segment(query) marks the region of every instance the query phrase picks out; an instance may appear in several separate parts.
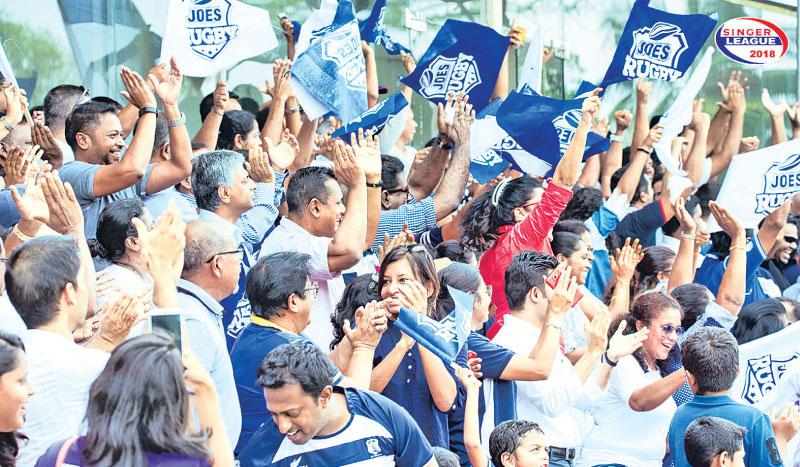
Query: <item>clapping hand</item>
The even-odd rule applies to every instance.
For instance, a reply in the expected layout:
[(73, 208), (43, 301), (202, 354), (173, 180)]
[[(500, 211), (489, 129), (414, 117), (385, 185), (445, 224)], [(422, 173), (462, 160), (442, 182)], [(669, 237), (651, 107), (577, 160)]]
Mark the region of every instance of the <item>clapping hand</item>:
[(646, 326), (634, 333), (628, 334), (623, 333), (627, 325), (626, 321), (622, 320), (618, 326), (613, 336), (611, 337), (607, 351), (608, 358), (614, 363), (618, 362), (620, 358), (630, 355), (643, 345), (649, 334), (649, 330)]
[(156, 93), (165, 106), (177, 105), (180, 93), (183, 77), (182, 73), (174, 56), (170, 61), (170, 71), (160, 82), (157, 77), (152, 74), (148, 75), (148, 80)]
[(257, 183), (274, 183), (274, 174), (270, 162), (270, 158), (260, 145), (255, 144), (250, 146), (248, 149), (248, 160), (245, 164), (246, 169), (251, 179)]
[(578, 288), (577, 280), (571, 274), (571, 267), (566, 265), (566, 263), (560, 263), (555, 270), (559, 275), (556, 286), (552, 290), (552, 294), (549, 299), (548, 313), (555, 318), (559, 318), (563, 317), (572, 305)]
[(342, 328), (345, 335), (351, 343), (354, 348), (365, 346), (375, 349), (381, 337), (382, 333), (386, 331), (388, 324), (387, 313), (383, 304), (375, 301), (371, 301), (363, 307), (359, 307), (356, 311), (354, 316), (355, 322), (355, 328), (351, 328), (351, 322), (345, 318)]
[(41, 157), (43, 153), (38, 146), (34, 145), (29, 147), (25, 152), (19, 147), (14, 147), (9, 150), (5, 162), (5, 171), (4, 182), (7, 187), (24, 183), (36, 173), (36, 163)]
[(152, 231), (140, 218), (133, 218), (132, 222), (137, 230), (137, 237), (148, 266), (148, 270), (158, 284), (159, 280), (177, 281), (180, 276), (183, 264), (183, 255), (185, 244), (185, 224), (182, 220), (174, 202), (170, 202), (168, 207), (161, 216)]
[(121, 93), (132, 105), (140, 109), (146, 107), (156, 107), (156, 98), (145, 80), (137, 73), (124, 66), (120, 66), (120, 75), (126, 90)]
[(365, 134), (364, 129), (360, 129), (356, 132), (350, 134), (350, 145), (353, 149), (364, 171), (367, 178), (380, 178), (382, 166), (379, 141), (377, 137), (368, 132)]
[(643, 259), (644, 255), (641, 251), (638, 238), (631, 245), (631, 238), (627, 237), (622, 249), (617, 248), (615, 256), (609, 256), (611, 270), (617, 282), (623, 282), (630, 283), (634, 274), (637, 264)]
[(44, 152), (41, 159), (45, 160), (51, 164), (56, 168), (60, 168), (63, 164), (63, 154), (61, 149), (58, 145), (49, 127), (40, 122), (36, 122), (32, 129), (32, 142), (42, 148)]
[(281, 136), (281, 140), (276, 146), (269, 137), (264, 137), (264, 146), (269, 157), (271, 164), (277, 171), (282, 172), (292, 165), (299, 152), (299, 143), (295, 136), (286, 128)]
[(414, 234), (409, 230), (407, 222), (403, 227), (402, 231), (392, 238), (391, 239), (388, 232), (384, 233), (383, 245), (378, 247), (378, 255), (381, 264), (388, 253), (400, 246), (415, 244)]
[(350, 188), (366, 184), (366, 178), (363, 170), (357, 160), (352, 147), (343, 143), (342, 141), (337, 141), (334, 150), (334, 165), (333, 169), (336, 180)]

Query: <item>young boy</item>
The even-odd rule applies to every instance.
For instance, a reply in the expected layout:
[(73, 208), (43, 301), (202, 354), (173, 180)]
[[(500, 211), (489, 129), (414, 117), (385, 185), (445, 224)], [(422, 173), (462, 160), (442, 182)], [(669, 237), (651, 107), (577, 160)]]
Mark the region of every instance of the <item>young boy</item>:
[(506, 467), (510, 466), (519, 467), (543, 467), (549, 463), (548, 448), (544, 433), (536, 423), (524, 420), (505, 421), (497, 426), (492, 432), (489, 439), (489, 448), (492, 461), (496, 467)]
[(745, 452), (743, 439), (746, 431), (743, 427), (724, 419), (716, 417), (701, 417), (692, 422), (687, 428), (684, 439), (685, 456), (692, 467), (745, 467), (744, 458)]

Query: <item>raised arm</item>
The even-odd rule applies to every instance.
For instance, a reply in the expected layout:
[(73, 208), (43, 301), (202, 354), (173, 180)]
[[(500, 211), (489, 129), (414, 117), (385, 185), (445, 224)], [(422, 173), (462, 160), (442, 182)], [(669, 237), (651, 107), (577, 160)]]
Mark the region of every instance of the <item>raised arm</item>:
[(742, 223), (728, 211), (714, 201), (710, 201), (709, 206), (712, 214), (719, 225), (731, 238), (731, 245), (726, 267), (722, 277), (716, 297), (716, 302), (736, 317), (742, 306), (745, 298), (746, 282), (746, 234)]
[(351, 134), (351, 145), (365, 173), (367, 188), (367, 221), (366, 238), (362, 247), (363, 251), (369, 250), (374, 242), (381, 214), (381, 195), (382, 191), (381, 180), (382, 165), (380, 151), (380, 144), (376, 135), (364, 134), (363, 129), (359, 129), (357, 134)]
[(482, 448), (480, 437), (479, 406), (480, 389), (481, 383), (475, 376), (471, 369), (462, 367), (458, 367), (455, 371), (459, 380), (466, 390), (466, 397), (464, 409), (463, 434), (463, 441), (469, 460), (473, 467), (488, 467), (488, 459)]
[(580, 165), (585, 148), (587, 135), (593, 124), (595, 114), (599, 111), (600, 101), (599, 94), (601, 90), (599, 88), (594, 90), (590, 96), (585, 99), (582, 105), (582, 115), (574, 134), (573, 138), (555, 169), (552, 178), (552, 182), (561, 187), (571, 190), (578, 178)]
[(757, 233), (758, 240), (765, 252), (767, 252), (772, 248), (779, 233), (785, 224), (790, 213), (800, 216), (800, 191), (790, 199), (785, 202), (766, 217), (763, 222)]
[(200, 129), (194, 137), (193, 142), (202, 144), (211, 151), (216, 148), (220, 127), (224, 113), (227, 107), (227, 103), (229, 99), (229, 94), (227, 88), (227, 84), (222, 80), (217, 82), (213, 95), (213, 106), (210, 112), (206, 116)]
[(148, 76), (163, 104), (166, 120), (178, 123), (169, 123), (169, 139), (171, 159), (155, 164), (148, 180), (146, 192), (149, 194), (158, 192), (175, 185), (191, 175), (191, 164), (192, 152), (190, 139), (185, 122), (185, 118), (178, 107), (178, 102), (183, 76), (174, 58), (171, 61), (171, 69), (165, 80), (156, 83), (153, 75)]
[(778, 144), (787, 141), (787, 135), (784, 123), (784, 115), (787, 109), (787, 105), (785, 100), (778, 103), (774, 103), (769, 93), (768, 89), (765, 86), (762, 90), (761, 101), (762, 105), (769, 115), (771, 124), (771, 145)]
[(512, 26), (508, 34), (510, 41), (506, 49), (502, 63), (500, 68), (492, 95), (492, 99), (499, 97), (504, 99), (508, 96), (509, 90), (509, 77), (508, 56), (511, 49), (520, 47), (523, 45), (522, 40), (522, 29), (518, 26)]
[(654, 144), (661, 140), (663, 128), (660, 124), (655, 126), (647, 132), (647, 136), (642, 140), (640, 145), (636, 146), (632, 144), (630, 148), (630, 161), (627, 168), (619, 180), (617, 187), (617, 192), (626, 194), (629, 202), (631, 201), (635, 193), (645, 166), (651, 156)]
[(603, 196), (610, 197), (612, 191), (610, 185), (611, 177), (622, 165), (623, 136), (626, 130), (630, 125), (632, 117), (631, 111), (626, 110), (621, 110), (614, 113), (616, 126), (614, 135), (610, 137), (610, 146), (608, 151), (600, 156), (601, 171), (600, 175), (601, 189)]
[(273, 141), (278, 141), (281, 137), (283, 130), (284, 115), (288, 98), (293, 94), (289, 81), (290, 76), (289, 71), (292, 64), (291, 60), (285, 60), (277, 59), (274, 64), (273, 69), (273, 73), (274, 83), (272, 93), (272, 101), (267, 119), (261, 131), (262, 138), (266, 137)]
[(354, 153), (353, 148), (338, 140), (334, 148), (334, 173), (337, 181), (347, 187), (346, 212), (328, 248), (328, 267), (331, 272), (339, 272), (351, 267), (358, 263), (362, 256), (367, 227), (367, 197), (366, 176)]
[(696, 186), (700, 186), (702, 181), (704, 164), (707, 152), (707, 140), (710, 123), (710, 116), (706, 113), (702, 111), (702, 100), (697, 100), (694, 104), (692, 119), (690, 126), (694, 131), (693, 143), (686, 161), (685, 166), (689, 178)]
[(617, 248), (615, 256), (609, 253), (610, 266), (614, 279), (614, 289), (609, 306), (609, 310), (613, 317), (622, 316), (628, 314), (630, 310), (630, 285), (637, 265), (643, 258), (643, 254), (639, 245), (639, 239), (635, 239), (631, 245), (631, 238), (627, 237), (623, 246), (621, 249)]
[(649, 94), (652, 87), (652, 82), (644, 80), (644, 78), (640, 78), (637, 82), (636, 87), (636, 104), (635, 111), (634, 130), (631, 145), (631, 151), (635, 151), (638, 147), (642, 146), (650, 129), (648, 106)]
[(694, 263), (696, 230), (696, 223), (693, 217), (685, 208), (685, 199), (681, 197), (676, 200), (674, 207), (675, 217), (679, 220), (682, 230), (682, 234), (677, 254), (674, 261), (668, 284), (668, 293), (678, 286), (691, 283), (693, 281), (695, 273)]
[(379, 97), (379, 87), (376, 61), (373, 48), (365, 41), (361, 41), (361, 46), (365, 64), (367, 95), (367, 103), (369, 109), (377, 105)]
[[(148, 112), (139, 117), (134, 137), (123, 158), (119, 162), (101, 166), (95, 173), (93, 184), (93, 193), (94, 197), (106, 196), (135, 185), (144, 177), (153, 149), (156, 120), (156, 114)], [(139, 108), (147, 107), (156, 108), (156, 98), (142, 77), (137, 73), (123, 66), (120, 72), (126, 90), (122, 93), (133, 105)], [(107, 135), (122, 140), (121, 126), (120, 130), (114, 134)]]
[[(410, 75), (414, 70), (416, 66), (416, 62), (414, 58), (409, 54), (405, 52), (401, 52), (401, 58), (403, 66), (406, 72), (406, 75)], [(409, 87), (405, 85), (402, 85), (401, 90), (402, 93), (406, 99), (410, 107), (412, 102), (413, 90)]]
[(746, 108), (745, 92), (743, 87), (737, 82), (733, 82), (728, 88), (728, 92), (730, 101), (731, 115), (730, 125), (727, 133), (719, 150), (715, 150), (712, 156), (712, 164), (711, 177), (713, 178), (727, 168), (731, 161), (734, 155), (738, 152), (743, 132), (744, 116)]
[(727, 132), (730, 122), (731, 112), (728, 89), (733, 82), (738, 82), (741, 77), (741, 71), (737, 70), (733, 70), (726, 85), (721, 82), (717, 82), (722, 101), (716, 103), (718, 108), (711, 122), (707, 145), (708, 156), (714, 151), (718, 150)]
[(444, 218), (454, 211), (458, 206), (462, 198), (469, 176), (470, 157), (469, 150), (471, 125), (474, 120), (475, 115), (471, 105), (467, 103), (465, 98), (461, 105), (457, 106), (453, 124), (449, 126), (447, 136), (453, 143), (455, 148), (450, 163), (434, 197), (434, 206), (437, 220)]

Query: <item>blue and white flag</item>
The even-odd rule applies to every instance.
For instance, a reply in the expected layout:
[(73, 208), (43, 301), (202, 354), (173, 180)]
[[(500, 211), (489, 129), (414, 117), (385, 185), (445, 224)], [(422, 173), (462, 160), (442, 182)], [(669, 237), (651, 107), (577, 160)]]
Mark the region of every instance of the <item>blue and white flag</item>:
[(15, 85), (18, 84), (9, 61), (6, 55), (2, 44), (2, 40), (0, 40), (0, 73), (2, 73), (4, 79), (10, 82)]
[(462, 92), (470, 96), (469, 101), (478, 112), (489, 103), (505, 53), (509, 43), (509, 38), (501, 35), (490, 28), (476, 23), (448, 19), (439, 31), (412, 73), (400, 80), (405, 84), (433, 103), (445, 102), (448, 94)]
[(339, 4), (332, 24), (297, 57), (291, 69), (292, 81), (298, 83), (303, 88), (296, 96), (305, 110), (315, 109), (308, 116), (314, 118), (324, 115), (326, 109), (345, 121), (353, 120), (367, 110), (366, 78), (365, 67), (358, 27), (351, 0), (341, 0)]
[(791, 325), (780, 331), (744, 344), (739, 346), (739, 373), (730, 391), (731, 397), (746, 403), (759, 405), (766, 402), (765, 398), (775, 387), (780, 381), (787, 369), (794, 364), (800, 363), (800, 349), (797, 344), (800, 340), (800, 326)]
[(440, 321), (436, 321), (423, 314), (402, 307), (397, 320), (393, 323), (400, 330), (414, 339), (422, 346), (436, 355), (447, 365), (454, 362), (459, 352), (465, 344), (470, 331), (469, 323), (471, 318), (473, 297), (465, 293), (448, 286), (448, 290), (455, 301), (455, 308), (447, 317)]
[(717, 23), (717, 19), (701, 14), (682, 15), (670, 13), (650, 7), (649, 0), (636, 0), (630, 13), (611, 63), (607, 70), (601, 86), (604, 88), (611, 84), (641, 77), (670, 81), (674, 81), (685, 74), (713, 31)]
[(409, 49), (393, 40), (385, 29), (384, 18), (387, 7), (387, 0), (376, 0), (370, 15), (363, 21), (359, 21), (360, 33), (361, 39), (369, 43), (373, 43), (383, 46), (387, 53), (391, 55), (396, 55), (402, 52), (410, 53)]
[[(554, 99), (534, 94), (524, 94), (512, 91), (498, 111), (497, 122), (522, 149), (532, 156), (528, 157), (514, 157), (513, 162), (516, 168), (524, 172), (544, 176), (559, 162), (572, 140), (582, 115), (581, 107), (584, 99), (562, 100)], [(587, 143), (583, 158), (607, 150), (610, 143), (606, 138), (591, 131), (587, 137)]]
[(402, 93), (398, 92), (378, 104), (361, 115), (342, 126), (332, 133), (331, 138), (342, 138), (345, 143), (350, 143), (350, 135), (361, 129), (374, 135), (379, 133), (389, 121), (398, 115), (408, 104), (408, 102)]
[(168, 64), (170, 57), (175, 57), (185, 75), (200, 77), (209, 76), (249, 58), (263, 54), (277, 47), (278, 43), (272, 27), (269, 12), (264, 9), (248, 5), (237, 0), (170, 0), (168, 5), (167, 22), (161, 46), (161, 61)]

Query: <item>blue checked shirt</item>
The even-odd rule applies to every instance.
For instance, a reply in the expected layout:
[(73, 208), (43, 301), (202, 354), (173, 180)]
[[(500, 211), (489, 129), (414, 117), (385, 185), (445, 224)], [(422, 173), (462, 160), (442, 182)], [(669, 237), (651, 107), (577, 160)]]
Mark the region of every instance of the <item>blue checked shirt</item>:
[(409, 194), (409, 203), (397, 209), (381, 212), (380, 219), (372, 249), (374, 251), (378, 251), (378, 247), (383, 244), (384, 233), (388, 233), (392, 237), (400, 233), (406, 222), (416, 238), (424, 232), (436, 226), (437, 220), (434, 205), (434, 198), (430, 196), (418, 202), (414, 199), (413, 195)]

